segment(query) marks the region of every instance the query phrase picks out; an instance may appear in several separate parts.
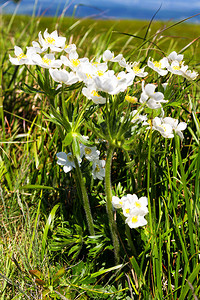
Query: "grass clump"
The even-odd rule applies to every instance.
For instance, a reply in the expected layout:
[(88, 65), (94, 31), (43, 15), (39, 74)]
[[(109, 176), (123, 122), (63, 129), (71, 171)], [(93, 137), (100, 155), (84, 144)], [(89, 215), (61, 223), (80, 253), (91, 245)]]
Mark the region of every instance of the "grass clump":
[[(78, 82), (71, 86), (59, 86), (49, 75), (47, 71), (35, 66), (29, 67), (25, 66), (11, 65), (8, 54), (13, 55), (13, 47), (18, 44), (23, 50), (37, 39), (38, 32), (43, 31), (48, 27), (50, 32), (57, 28), (61, 36), (66, 36), (68, 44), (75, 43), (80, 57), (87, 57), (93, 61), (108, 48), (115, 53), (122, 53), (127, 62), (140, 61), (140, 69), (146, 65), (149, 57), (155, 62), (168, 55), (174, 50), (182, 54), (190, 66), (198, 71), (198, 57), (199, 47), (197, 35), (198, 25), (182, 24), (172, 27), (160, 22), (153, 22), (149, 29), (146, 21), (124, 21), (117, 22), (67, 19), (63, 18), (38, 18), (1, 16), (1, 39), (2, 43), (1, 66), (1, 118), (2, 124), (1, 137), (0, 175), (1, 217), (2, 221), (1, 234), (1, 254), (0, 267), (1, 299), (187, 299), (199, 299), (199, 178), (200, 160), (199, 141), (200, 131), (198, 114), (199, 82), (198, 76), (194, 81), (181, 76), (167, 75), (162, 76), (148, 69), (149, 74), (145, 76), (145, 84), (142, 90), (140, 77), (136, 77), (133, 84), (123, 91), (114, 96), (101, 89), (98, 95), (107, 100), (105, 104), (96, 103), (82, 95), (83, 83)], [(112, 195), (120, 199), (131, 194), (136, 194), (138, 198), (147, 197), (148, 205), (147, 226), (131, 229), (125, 221), (125, 217), (121, 210), (112, 208)], [(156, 129), (155, 118), (162, 116), (162, 108), (166, 115), (187, 124), (183, 140), (173, 132), (174, 138), (164, 138)], [(106, 161), (105, 172), (105, 182), (91, 176), (101, 168), (99, 161), (93, 170), (91, 161), (82, 157), (81, 167), (78, 160), (81, 154), (80, 143), (90, 148), (95, 145), (100, 153), (102, 161)], [(159, 91), (168, 101), (156, 110), (139, 102), (141, 95), (148, 83), (156, 83)], [(58, 164), (56, 154), (72, 152), (74, 164), (66, 175)], [(138, 114), (148, 115), (148, 128), (130, 121), (130, 115), (135, 109)], [(116, 62), (113, 66), (113, 72), (119, 72), (120, 67)], [(132, 98), (133, 102), (124, 101), (127, 95)], [(167, 82), (166, 89), (162, 84)], [(87, 135), (89, 140), (83, 139)], [(59, 159), (66, 159), (64, 155)]]

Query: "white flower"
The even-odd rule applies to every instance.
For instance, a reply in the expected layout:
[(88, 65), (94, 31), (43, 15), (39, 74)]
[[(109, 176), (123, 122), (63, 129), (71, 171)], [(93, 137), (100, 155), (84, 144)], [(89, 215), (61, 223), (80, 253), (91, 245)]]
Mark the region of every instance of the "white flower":
[(184, 56), (182, 54), (178, 54), (174, 51), (170, 53), (167, 58), (168, 58), (168, 59), (170, 63), (174, 61), (178, 61), (180, 63), (183, 59)]
[(133, 81), (135, 77), (135, 74), (131, 73), (126, 73), (123, 71), (119, 73), (118, 73), (117, 77), (118, 81), (118, 88), (121, 84), (123, 86), (124, 84), (124, 87), (122, 87), (122, 91), (123, 91), (129, 86), (133, 84)]
[(73, 50), (70, 54), (69, 59), (65, 56), (62, 55), (61, 58), (62, 63), (66, 66), (72, 69), (72, 71), (76, 72), (77, 68), (79, 67), (81, 63), (84, 63), (89, 61), (88, 58), (80, 58), (79, 60), (76, 54), (78, 54), (74, 51)]
[(122, 208), (123, 202), (119, 197), (115, 196), (113, 196), (112, 199), (112, 204), (114, 208), (119, 209), (117, 208)]
[(164, 123), (167, 124), (171, 125), (172, 129), (174, 130), (176, 134), (180, 136), (181, 139), (185, 138), (184, 137), (182, 131), (186, 129), (187, 128), (187, 124), (184, 122), (180, 122), (178, 125), (178, 120), (176, 119), (174, 119), (170, 117), (165, 117), (163, 120)]
[(90, 161), (94, 161), (99, 160), (100, 151), (98, 150), (97, 150), (96, 146), (92, 147), (89, 147), (82, 144), (80, 144), (80, 147), (81, 157), (84, 155), (86, 159)]
[(181, 75), (187, 71), (188, 67), (189, 66), (186, 66), (182, 63), (181, 65), (180, 62), (176, 60), (175, 60), (173, 61), (172, 61), (171, 65), (168, 66), (168, 72), (169, 70), (172, 74)]
[(63, 83), (67, 85), (71, 85), (79, 81), (79, 79), (74, 72), (67, 72), (66, 70), (62, 69), (54, 69), (50, 68), (49, 72), (54, 81), (61, 83)]
[(79, 78), (79, 80), (84, 82), (86, 85), (90, 85), (94, 84), (94, 82), (93, 78), (95, 74), (97, 71), (96, 67), (88, 61), (87, 61), (79, 64), (76, 70), (76, 73)]
[(122, 197), (121, 202), (122, 200), (122, 208), (124, 216), (129, 217), (132, 212), (136, 210), (140, 211), (141, 216), (142, 215), (146, 215), (148, 212), (148, 207), (147, 209), (148, 202), (147, 197), (141, 197), (139, 200), (136, 194), (127, 194), (126, 196)]
[(133, 73), (136, 76), (140, 77), (144, 77), (148, 75), (148, 74), (149, 73), (144, 71), (145, 67), (141, 68), (139, 68), (139, 62), (133, 62), (135, 63), (129, 64), (127, 62), (126, 68), (127, 72)]
[(142, 91), (143, 91), (140, 98), (140, 102), (142, 103), (146, 103), (146, 104), (149, 108), (153, 109), (162, 108), (161, 103), (165, 103), (169, 101), (165, 100), (164, 99), (164, 95), (160, 92), (155, 92), (156, 86), (157, 85), (151, 84), (147, 84), (144, 88), (144, 82), (142, 82)]
[(42, 57), (38, 54), (33, 54), (32, 58), (35, 63), (40, 66), (44, 68), (60, 68), (62, 64), (61, 60), (56, 60), (54, 55), (52, 54), (47, 54), (43, 56), (45, 57)]
[(36, 52), (32, 47), (27, 49), (27, 53), (25, 55), (23, 52), (21, 48), (17, 46), (14, 46), (14, 52), (16, 56), (15, 58), (14, 58), (9, 55), (9, 59), (12, 64), (17, 65), (21, 65), (25, 64), (30, 65), (35, 65), (35, 62), (33, 62), (32, 57)]
[(33, 46), (31, 47), (26, 47), (28, 51), (31, 51), (33, 53), (38, 53), (40, 54), (45, 51), (41, 48), (39, 43), (34, 41), (32, 43)]
[(63, 50), (67, 53), (69, 54), (74, 51), (76, 51), (76, 46), (77, 45), (73, 44), (66, 45), (68, 44), (65, 45)]
[(118, 94), (120, 92), (124, 92), (127, 88), (128, 86), (132, 84), (133, 78), (132, 74), (127, 74), (124, 72), (120, 72), (116, 77), (113, 70), (110, 70), (106, 72), (101, 76), (98, 76), (94, 78), (94, 81), (97, 88), (97, 90), (106, 92), (112, 95)]
[(103, 56), (103, 61), (108, 62), (106, 61), (118, 62), (122, 60), (123, 56), (124, 55), (120, 54), (115, 57), (114, 58), (114, 53), (109, 50), (105, 50), (107, 51), (104, 51)]
[(87, 98), (92, 100), (95, 104), (105, 104), (106, 102), (106, 98), (105, 98), (100, 95), (96, 89), (97, 88), (93, 85), (87, 87), (84, 87), (82, 90), (83, 95), (87, 97)]
[[(73, 157), (71, 152), (70, 152), (67, 154), (63, 152), (58, 152), (60, 153), (56, 153), (58, 154), (56, 155), (58, 159), (57, 164), (61, 165), (62, 167), (63, 165), (63, 169), (65, 173), (67, 173), (71, 171), (73, 167), (74, 169), (75, 167), (74, 159)], [(81, 160), (79, 157), (79, 160), (78, 161), (80, 165)]]
[(94, 179), (99, 178), (97, 179), (103, 180), (103, 177), (105, 177), (105, 168), (104, 170), (105, 164), (105, 160), (97, 160), (93, 162), (92, 173)]
[(152, 120), (153, 127), (151, 127), (155, 130), (159, 131), (163, 137), (168, 138), (173, 138), (174, 136), (173, 132), (173, 128), (172, 128), (171, 124), (164, 122), (164, 120), (162, 118), (156, 117)]
[(182, 72), (182, 76), (188, 79), (195, 80), (199, 74), (195, 71), (187, 70), (184, 72)]
[(133, 110), (130, 114), (132, 124), (133, 123), (138, 123), (142, 122), (144, 124), (142, 125), (146, 125), (149, 124), (145, 121), (147, 121), (147, 115), (144, 115), (144, 116), (140, 114), (139, 114), (137, 110)]
[(44, 39), (42, 36), (41, 32), (39, 32), (39, 42), (41, 45), (43, 49), (43, 51), (47, 50), (49, 48), (54, 52), (61, 52), (65, 46), (66, 37), (59, 37), (57, 32), (56, 30), (54, 31), (50, 34), (48, 33), (47, 28), (44, 33)]
[(125, 222), (127, 223), (130, 228), (136, 228), (140, 226), (144, 226), (147, 225), (147, 221), (144, 217), (144, 215), (140, 215), (140, 210), (136, 210), (132, 212), (126, 220)]
[(177, 60), (174, 60), (170, 63), (172, 64), (168, 66), (168, 71), (169, 71), (174, 74), (183, 76), (184, 77), (188, 79), (195, 80), (198, 75), (199, 74), (195, 71), (188, 70), (188, 65), (184, 65), (184, 62), (181, 61), (181, 62)]
[(150, 57), (148, 60), (147, 65), (159, 74), (159, 75), (164, 76), (168, 73), (168, 70), (166, 69), (169, 65), (168, 59), (165, 57), (159, 61), (153, 61), (152, 59), (152, 62)]

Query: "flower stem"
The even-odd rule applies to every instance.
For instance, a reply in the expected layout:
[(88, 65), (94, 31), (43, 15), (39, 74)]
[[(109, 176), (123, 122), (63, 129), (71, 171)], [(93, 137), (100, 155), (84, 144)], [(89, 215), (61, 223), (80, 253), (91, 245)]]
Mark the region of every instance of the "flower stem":
[(120, 259), (119, 254), (120, 247), (118, 238), (117, 233), (117, 226), (113, 216), (112, 197), (111, 175), (111, 171), (112, 159), (114, 150), (114, 146), (110, 145), (107, 152), (107, 156), (105, 168), (105, 182), (106, 202), (107, 211), (109, 222), (110, 229), (113, 243), (115, 259), (116, 264), (119, 264)]
[(83, 203), (84, 208), (86, 216), (88, 226), (90, 235), (93, 236), (95, 235), (93, 220), (91, 210), (88, 196), (87, 191), (85, 185), (84, 179), (79, 165), (76, 157), (74, 157), (75, 167), (76, 165), (76, 171), (77, 175), (81, 190)]

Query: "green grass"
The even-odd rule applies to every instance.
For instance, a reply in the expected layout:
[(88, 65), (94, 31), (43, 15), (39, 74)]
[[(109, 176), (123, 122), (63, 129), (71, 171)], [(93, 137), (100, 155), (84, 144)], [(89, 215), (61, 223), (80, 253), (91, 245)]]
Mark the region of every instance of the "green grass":
[[(89, 167), (86, 163), (83, 174), (85, 178), (95, 225), (96, 237), (91, 239), (88, 231), (86, 219), (79, 199), (80, 189), (73, 176), (66, 176), (56, 162), (56, 153), (62, 150), (63, 130), (47, 119), (49, 98), (42, 94), (31, 94), (23, 90), (24, 82), (31, 86), (37, 85), (24, 67), (11, 66), (7, 54), (13, 55), (14, 44), (25, 48), (33, 40), (37, 40), (38, 32), (49, 28), (49, 33), (56, 28), (77, 45), (80, 56), (95, 57), (108, 48), (118, 53), (123, 53), (129, 61), (145, 60), (147, 56), (161, 57), (163, 52), (168, 54), (173, 50), (178, 52), (184, 49), (185, 60), (198, 71), (199, 61), (199, 25), (189, 24), (179, 24), (170, 28), (173, 23), (153, 22), (148, 30), (149, 21), (108, 21), (78, 20), (71, 18), (33, 18), (25, 16), (1, 16), (1, 84), (0, 104), (2, 125), (0, 134), (0, 210), (1, 227), (0, 242), (0, 299), (39, 299), (52, 289), (56, 292), (49, 299), (98, 299), (196, 299), (200, 297), (199, 266), (199, 210), (200, 154), (199, 141), (200, 137), (199, 114), (199, 81), (192, 83), (179, 79), (175, 79), (173, 92), (169, 91), (170, 102), (166, 109), (172, 116), (188, 123), (188, 128), (184, 133), (185, 139), (180, 143), (179, 139), (167, 140), (155, 132), (143, 134), (132, 142), (129, 153), (119, 148), (115, 151), (112, 167), (112, 186), (114, 194), (121, 196), (127, 193), (135, 193), (142, 196), (148, 195), (151, 208), (147, 227), (134, 230), (125, 227), (123, 217), (117, 212), (117, 222), (120, 241), (120, 266), (115, 266), (112, 243), (106, 211), (104, 186), (102, 182), (92, 182), (87, 172)], [(62, 104), (68, 112), (73, 114), (79, 99), (79, 90), (67, 93), (68, 100)], [(91, 141), (96, 137), (86, 128), (80, 127), (81, 134), (91, 134)], [(106, 144), (100, 143), (100, 150), (105, 156)], [(148, 81), (155, 82), (159, 78), (151, 76)], [(57, 98), (57, 107), (62, 99)], [(86, 117), (85, 123), (91, 121)]]

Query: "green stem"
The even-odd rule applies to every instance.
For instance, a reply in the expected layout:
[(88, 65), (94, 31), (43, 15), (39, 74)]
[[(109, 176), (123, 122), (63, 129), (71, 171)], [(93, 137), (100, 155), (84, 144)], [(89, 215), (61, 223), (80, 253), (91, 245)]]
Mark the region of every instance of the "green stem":
[(107, 152), (107, 156), (105, 168), (105, 185), (106, 199), (107, 199), (106, 203), (107, 211), (109, 222), (110, 229), (113, 243), (115, 259), (116, 264), (119, 264), (120, 259), (119, 255), (120, 245), (119, 247), (119, 242), (117, 234), (117, 226), (113, 216), (112, 197), (111, 175), (111, 171), (112, 159), (114, 150), (114, 146), (112, 145), (110, 145)]
[(76, 171), (77, 175), (81, 190), (83, 202), (83, 204), (85, 212), (88, 225), (89, 231), (91, 236), (94, 236), (95, 234), (93, 220), (90, 205), (88, 196), (87, 191), (85, 185), (84, 179), (77, 159), (74, 155), (74, 160), (76, 168)]

